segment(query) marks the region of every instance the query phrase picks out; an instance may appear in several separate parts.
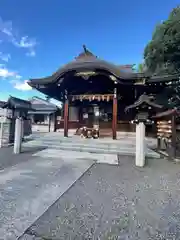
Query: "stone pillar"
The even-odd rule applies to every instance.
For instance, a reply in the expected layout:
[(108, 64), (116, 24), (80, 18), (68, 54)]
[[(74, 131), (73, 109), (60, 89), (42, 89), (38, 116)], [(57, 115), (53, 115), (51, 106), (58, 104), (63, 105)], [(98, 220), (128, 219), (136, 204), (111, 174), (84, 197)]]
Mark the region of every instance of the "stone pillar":
[(146, 148), (145, 143), (145, 124), (142, 122), (140, 122), (136, 124), (136, 152), (135, 161), (135, 165), (139, 167), (144, 167), (145, 163), (145, 150), (146, 152), (145, 146)]
[(3, 146), (3, 128), (4, 128), (3, 124), (4, 124), (2, 120), (0, 123), (0, 148), (4, 147)]
[(21, 131), (21, 136), (22, 140), (24, 140), (24, 136), (26, 135), (24, 133), (25, 131), (24, 132), (25, 128), (24, 130), (25, 125), (24, 120), (22, 120), (21, 125), (22, 130)]
[(48, 132), (52, 131), (51, 130), (51, 114), (49, 114), (48, 117)]
[(20, 118), (16, 118), (15, 127), (15, 132), (14, 147), (14, 154), (19, 154), (21, 152), (22, 136), (22, 119)]

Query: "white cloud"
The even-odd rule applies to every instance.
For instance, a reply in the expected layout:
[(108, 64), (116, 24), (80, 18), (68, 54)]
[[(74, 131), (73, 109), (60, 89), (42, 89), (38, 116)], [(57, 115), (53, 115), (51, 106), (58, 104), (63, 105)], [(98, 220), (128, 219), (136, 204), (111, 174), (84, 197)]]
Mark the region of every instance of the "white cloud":
[(17, 73), (16, 75), (16, 72), (11, 71), (6, 68), (2, 65), (1, 67), (0, 65), (0, 78), (6, 79), (7, 78), (12, 77), (16, 77)]
[(34, 39), (30, 39), (28, 36), (24, 36), (23, 38), (22, 36), (19, 42), (15, 42), (16, 45), (23, 48), (33, 48), (36, 44), (36, 40)]
[(28, 82), (27, 84), (28, 80), (25, 80), (22, 82), (18, 80), (12, 80), (11, 82), (13, 85), (15, 89), (22, 91), (29, 91), (33, 89), (28, 85)]
[(0, 31), (8, 36), (13, 36), (12, 22), (10, 21), (3, 21), (1, 17), (0, 19)]
[(26, 35), (27, 36), (20, 36), (15, 29), (14, 29), (11, 21), (3, 21), (0, 17), (0, 30), (1, 34), (3, 34), (7, 39), (10, 42), (15, 46), (19, 48), (23, 48), (27, 50), (26, 56), (35, 56), (35, 48), (37, 44), (37, 43), (36, 39), (30, 37)]
[(20, 80), (22, 77), (22, 76), (17, 74), (16, 77), (16, 79)]
[(26, 55), (32, 57), (36, 55), (36, 53), (34, 49), (30, 49), (29, 53), (28, 51)]
[(32, 89), (28, 84), (27, 82), (28, 82), (27, 80), (21, 81), (22, 77), (21, 75), (20, 75), (16, 72), (12, 71), (8, 69), (2, 64), (0, 64), (0, 79), (9, 79), (9, 81), (13, 86), (14, 88), (19, 90), (22, 91), (28, 91)]
[(10, 60), (11, 56), (10, 54), (3, 54), (1, 51), (0, 54), (0, 59), (3, 61), (8, 62)]

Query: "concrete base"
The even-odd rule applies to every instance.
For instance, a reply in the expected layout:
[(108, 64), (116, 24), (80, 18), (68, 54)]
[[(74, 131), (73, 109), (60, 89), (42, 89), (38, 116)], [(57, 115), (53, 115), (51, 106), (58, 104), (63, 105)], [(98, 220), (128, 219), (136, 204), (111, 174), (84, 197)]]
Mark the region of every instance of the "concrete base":
[(62, 159), (67, 162), (72, 161), (72, 155), (75, 162), (77, 160), (82, 161), (91, 160), (98, 163), (114, 164), (118, 164), (118, 158), (117, 154), (102, 154), (85, 152), (75, 151), (72, 152), (72, 151), (53, 149), (48, 149), (50, 148), (46, 149), (34, 154), (33, 156), (36, 156), (44, 158), (55, 158)]

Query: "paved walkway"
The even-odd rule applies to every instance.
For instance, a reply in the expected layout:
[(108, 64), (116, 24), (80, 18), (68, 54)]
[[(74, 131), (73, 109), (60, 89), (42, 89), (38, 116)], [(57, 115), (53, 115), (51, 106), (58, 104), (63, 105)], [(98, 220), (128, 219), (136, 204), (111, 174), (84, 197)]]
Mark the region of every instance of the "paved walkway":
[(72, 158), (65, 162), (61, 157), (55, 159), (51, 158), (30, 157), (25, 161), (23, 161), (15, 165), (4, 169), (0, 171), (0, 239), (5, 240), (15, 240), (36, 220), (82, 175), (94, 162), (89, 160), (83, 161), (74, 160), (72, 155)]
[(71, 240), (69, 239), (80, 240), (88, 239), (97, 240), (113, 240), (117, 239), (122, 240), (180, 240), (180, 164), (175, 164), (162, 159), (151, 159), (148, 166), (142, 169), (134, 167), (132, 159), (128, 158), (120, 158), (121, 166), (116, 166), (104, 164), (95, 164), (55, 203), (49, 208), (47, 212), (34, 223), (19, 240)]
[(22, 150), (21, 154), (13, 154), (13, 148), (11, 145), (10, 147), (6, 147), (0, 148), (0, 170), (4, 169), (8, 167), (14, 166), (22, 162), (25, 162), (29, 160), (33, 154), (35, 154), (40, 151), (40, 152), (46, 148), (39, 146), (40, 147), (26, 148), (24, 147)]
[[(117, 164), (117, 149), (122, 148), (127, 145), (127, 152), (135, 146), (133, 137), (127, 138), (125, 135), (121, 140), (113, 141), (112, 139), (98, 140), (83, 140), (76, 136), (73, 141), (75, 149), (78, 150), (78, 144), (83, 144), (83, 148), (84, 152), (81, 154), (77, 151), (70, 151), (71, 147), (71, 138), (64, 139), (61, 133), (50, 133), (46, 134), (37, 134), (33, 136), (37, 139), (33, 141), (38, 144), (35, 146), (30, 142), (23, 145), (27, 147), (22, 155), (12, 155), (12, 148), (8, 148), (0, 149), (0, 239), (5, 240), (15, 240), (35, 221), (78, 179), (96, 162), (104, 162), (112, 164)], [(49, 147), (47, 149), (35, 154), (36, 150), (42, 150), (42, 147)], [(63, 143), (65, 149), (56, 149), (55, 146), (62, 147)], [(100, 148), (101, 155), (95, 153)], [(90, 153), (94, 149), (94, 154)], [(108, 154), (104, 155), (107, 150)]]

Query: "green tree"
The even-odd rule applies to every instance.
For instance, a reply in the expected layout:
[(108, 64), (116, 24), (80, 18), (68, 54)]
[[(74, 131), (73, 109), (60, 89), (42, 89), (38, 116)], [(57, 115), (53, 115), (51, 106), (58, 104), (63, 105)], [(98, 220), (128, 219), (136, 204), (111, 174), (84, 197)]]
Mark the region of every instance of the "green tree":
[(139, 73), (143, 73), (146, 72), (146, 67), (145, 63), (141, 63), (138, 65), (138, 69), (137, 69)]
[(144, 51), (144, 56), (145, 64), (147, 67), (147, 71), (151, 74), (171, 74), (175, 73), (180, 72), (180, 6), (179, 6), (175, 8), (174, 8), (170, 14), (167, 20), (156, 26), (155, 30), (153, 34), (152, 39), (147, 45)]

